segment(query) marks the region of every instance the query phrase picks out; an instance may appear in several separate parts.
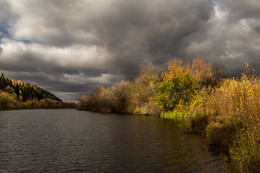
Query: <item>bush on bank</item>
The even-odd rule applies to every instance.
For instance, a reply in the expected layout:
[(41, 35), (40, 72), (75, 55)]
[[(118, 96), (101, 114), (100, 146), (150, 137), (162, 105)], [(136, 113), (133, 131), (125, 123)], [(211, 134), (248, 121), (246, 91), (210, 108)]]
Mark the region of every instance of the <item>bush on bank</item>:
[(200, 128), (206, 131), (206, 138), (209, 146), (214, 149), (225, 153), (229, 156), (232, 167), (235, 172), (260, 172), (259, 168), (260, 162), (259, 152), (260, 136), (260, 86), (259, 77), (251, 73), (253, 71), (248, 64), (245, 67), (245, 71), (240, 79), (223, 79), (219, 86), (206, 93), (198, 94), (196, 98), (193, 101), (193, 105), (190, 107), (192, 111), (198, 113), (191, 119), (196, 119), (196, 117), (202, 115), (207, 117), (207, 125), (200, 126), (198, 123), (194, 123)]
[(180, 60), (176, 60), (170, 63), (168, 70), (162, 70), (150, 65), (142, 69), (136, 79), (132, 82), (119, 82), (108, 88), (101, 88), (92, 93), (90, 96), (82, 96), (78, 105), (79, 109), (109, 113), (111, 112), (144, 115), (155, 115), (164, 118), (184, 118), (190, 122), (189, 131), (193, 133), (200, 133), (206, 136), (208, 146), (212, 149), (226, 154), (230, 160), (233, 170), (237, 172), (259, 172), (260, 158), (259, 148), (260, 142), (260, 98), (259, 77), (253, 73), (254, 71), (250, 66), (246, 64), (245, 69), (240, 79), (228, 79), (220, 78), (219, 71), (212, 70), (212, 66), (203, 58), (195, 58), (191, 64), (183, 65)]

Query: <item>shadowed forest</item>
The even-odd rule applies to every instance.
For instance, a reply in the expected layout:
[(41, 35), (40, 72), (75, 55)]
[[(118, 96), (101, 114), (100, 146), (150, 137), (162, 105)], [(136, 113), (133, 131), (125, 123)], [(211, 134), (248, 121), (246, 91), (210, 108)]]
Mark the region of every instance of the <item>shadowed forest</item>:
[(161, 118), (178, 119), (185, 119), (188, 123), (187, 132), (205, 135), (210, 149), (223, 153), (227, 156), (227, 160), (230, 164), (232, 170), (236, 172), (260, 172), (260, 98), (260, 88), (259, 76), (256, 75), (254, 70), (250, 65), (246, 64), (240, 78), (222, 78), (221, 70), (215, 69), (213, 71), (212, 65), (208, 63), (205, 57), (200, 58), (195, 58), (191, 64), (183, 65), (181, 60), (175, 60), (170, 63), (167, 70), (158, 68), (151, 65), (141, 69), (140, 73), (132, 82), (128, 81), (121, 81), (108, 88), (100, 88), (96, 90), (89, 96), (83, 95), (80, 99), (78, 106), (79, 109), (97, 112), (111, 113), (131, 114), (153, 116), (160, 116)]
[(7, 78), (6, 78), (3, 73), (0, 78), (0, 110), (22, 109), (42, 109), (61, 108), (74, 107), (74, 103), (65, 103), (60, 99), (51, 93), (41, 88), (31, 84), (17, 80), (11, 80)]

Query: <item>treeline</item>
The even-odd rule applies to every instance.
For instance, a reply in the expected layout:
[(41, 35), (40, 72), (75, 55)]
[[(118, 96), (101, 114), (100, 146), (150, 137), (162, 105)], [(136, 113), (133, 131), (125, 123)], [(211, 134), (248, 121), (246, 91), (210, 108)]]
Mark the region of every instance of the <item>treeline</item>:
[(232, 168), (235, 172), (260, 172), (259, 168), (260, 162), (260, 98), (259, 77), (254, 73), (254, 69), (247, 64), (240, 78), (226, 79), (228, 78), (221, 78), (221, 74), (219, 70), (213, 70), (212, 65), (208, 63), (205, 57), (200, 58), (195, 58), (191, 64), (185, 65), (179, 60), (172, 61), (166, 71), (153, 66), (148, 66), (141, 69), (140, 73), (133, 82), (125, 81), (119, 82), (108, 88), (100, 88), (96, 90), (89, 96), (83, 95), (79, 101), (78, 108), (85, 110), (108, 113), (112, 112), (121, 113), (159, 116), (163, 118), (183, 118), (189, 121), (189, 132), (202, 134), (206, 136), (208, 146), (212, 149), (226, 154)]
[(42, 108), (46, 109), (51, 108), (60, 108), (75, 107), (74, 103), (65, 103), (60, 99), (53, 94), (37, 86), (17, 80), (12, 80), (5, 77), (3, 73), (2, 74), (0, 78), (0, 110), (13, 109), (37, 109)]
[(10, 93), (15, 93), (17, 97), (21, 101), (26, 102), (24, 101), (35, 99), (40, 100), (49, 98), (49, 99), (57, 101), (61, 101), (61, 99), (60, 99), (51, 93), (41, 88), (31, 84), (15, 80), (11, 80), (7, 78), (6, 79), (3, 73), (2, 74), (0, 78), (0, 90)]
[(125, 114), (128, 113), (132, 114), (153, 115), (158, 115), (160, 111), (156, 104), (156, 102), (153, 98), (155, 97), (156, 91), (156, 84), (162, 80), (163, 76), (162, 70), (157, 68), (153, 66), (147, 66), (142, 69), (139, 76), (132, 82), (127, 81), (123, 81), (119, 82), (108, 88), (104, 88), (102, 87), (96, 90), (89, 96), (84, 95), (80, 98), (78, 107), (80, 109), (92, 111), (96, 112), (111, 113), (121, 113)]
[(151, 65), (142, 68), (138, 76), (134, 80), (133, 82), (127, 81), (121, 81), (108, 88), (104, 88), (102, 87), (96, 90), (89, 96), (83, 95), (79, 101), (79, 108), (85, 110), (107, 113), (123, 113), (128, 114), (151, 115), (159, 116), (161, 112), (173, 111), (178, 108), (186, 108), (191, 102), (193, 98), (198, 92), (201, 89), (205, 87), (214, 87), (218, 85), (220, 80), (219, 73), (212, 70), (210, 64), (208, 64), (205, 58), (196, 58), (192, 63), (186, 66), (183, 66), (181, 60), (176, 60), (170, 63), (168, 70), (161, 69)]

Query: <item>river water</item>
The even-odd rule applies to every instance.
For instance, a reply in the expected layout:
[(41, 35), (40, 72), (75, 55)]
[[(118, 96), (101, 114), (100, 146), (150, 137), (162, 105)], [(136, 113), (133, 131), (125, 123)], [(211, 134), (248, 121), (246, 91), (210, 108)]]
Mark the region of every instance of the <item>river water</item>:
[(226, 172), (225, 165), (221, 157), (207, 151), (203, 144), (203, 140), (200, 136), (184, 134), (181, 129), (180, 124), (172, 120), (167, 120), (145, 117), (94, 113), (69, 109), (62, 109), (58, 110), (32, 110), (0, 111), (0, 172), (25, 172), (67, 172), (71, 173), (76, 172), (175, 172)]

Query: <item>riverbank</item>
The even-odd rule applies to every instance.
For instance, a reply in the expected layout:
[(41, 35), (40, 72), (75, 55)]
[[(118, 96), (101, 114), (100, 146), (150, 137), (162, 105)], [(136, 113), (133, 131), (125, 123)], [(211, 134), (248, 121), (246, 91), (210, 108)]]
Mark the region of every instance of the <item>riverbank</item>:
[(175, 119), (176, 118), (183, 118), (189, 121), (190, 125), (188, 131), (192, 133), (199, 133), (205, 135), (207, 144), (209, 149), (223, 153), (227, 156), (227, 161), (231, 167), (231, 170), (238, 172), (260, 172), (260, 125), (260, 119), (259, 114), (260, 110), (260, 100), (259, 79), (243, 77), (241, 80), (230, 79), (226, 79), (216, 88), (209, 93), (204, 91), (196, 97), (189, 108), (185, 111), (172, 111), (174, 112), (161, 113), (161, 118)]
[(259, 172), (260, 158), (259, 147), (260, 149), (260, 98), (259, 77), (255, 74), (253, 69), (247, 64), (246, 65), (241, 78), (225, 79), (220, 76), (220, 71), (212, 69), (211, 64), (207, 63), (206, 58), (196, 58), (190, 65), (182, 65), (181, 60), (176, 60), (169, 64), (168, 70), (159, 69), (155, 67), (151, 66), (146, 67), (141, 70), (139, 76), (132, 82), (120, 82), (115, 84), (109, 88), (101, 88), (95, 91), (89, 96), (82, 96), (79, 101), (78, 108), (84, 110), (107, 113), (123, 113), (142, 115), (155, 116), (159, 115), (164, 118), (169, 118), (184, 117), (189, 123), (189, 132), (194, 133), (205, 134), (208, 147), (212, 150), (224, 153), (234, 172)]

